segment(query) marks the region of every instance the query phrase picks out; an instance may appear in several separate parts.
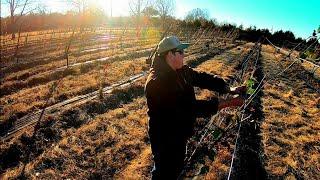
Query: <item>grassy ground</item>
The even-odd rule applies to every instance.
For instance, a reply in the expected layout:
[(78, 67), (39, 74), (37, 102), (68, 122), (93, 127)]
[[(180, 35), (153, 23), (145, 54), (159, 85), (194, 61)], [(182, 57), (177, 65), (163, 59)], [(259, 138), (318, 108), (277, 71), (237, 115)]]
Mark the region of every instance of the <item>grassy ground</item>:
[[(33, 87), (23, 89), (12, 94), (5, 96), (0, 99), (1, 104), (5, 105), (1, 114), (1, 119), (6, 120), (12, 118), (15, 116), (19, 117), (44, 106), (48, 92), (53, 82), (49, 81), (48, 83), (40, 84)], [(58, 85), (57, 90), (54, 94), (54, 100), (50, 104), (56, 103), (81, 94), (85, 94), (99, 88), (99, 76), (100, 78), (99, 70), (96, 65), (96, 68), (85, 70), (80, 68), (75, 70), (71, 73), (67, 71), (64, 73), (70, 73), (70, 75), (64, 76)], [(144, 57), (139, 59), (129, 60), (121, 62), (115, 62), (108, 64), (103, 67), (104, 70), (102, 74), (104, 82), (104, 85), (112, 84), (120, 80), (130, 76), (136, 74), (146, 68), (145, 61)], [(82, 73), (81, 71), (87, 71), (86, 73)], [(37, 92), (35, 97), (34, 92)]]
[[(150, 177), (150, 171), (152, 162), (150, 148), (147, 135), (147, 118), (146, 113), (147, 109), (145, 99), (141, 97), (137, 98), (132, 97), (128, 104), (120, 99), (119, 105), (97, 116), (93, 116), (94, 120), (89, 120), (88, 111), (78, 110), (66, 110), (66, 112), (61, 114), (62, 121), (66, 123), (66, 119), (82, 120), (84, 124), (78, 127), (69, 127), (65, 125), (52, 125), (59, 136), (50, 143), (54, 145), (40, 145), (44, 143), (39, 139), (39, 147), (42, 151), (31, 155), (31, 159), (27, 164), (25, 172), (27, 177), (36, 178), (34, 177), (48, 178), (60, 174), (60, 178), (67, 178), (75, 175), (71, 173), (80, 174), (84, 177), (111, 177), (121, 179), (130, 175), (133, 179)], [(22, 164), (18, 164), (11, 168), (7, 169), (4, 177), (16, 177), (22, 170)], [(221, 59), (231, 53), (227, 52), (221, 56), (216, 57)], [(73, 169), (74, 171), (67, 172), (66, 169)], [(212, 59), (212, 61), (221, 61), (218, 59)], [(8, 149), (8, 146), (2, 148), (3, 150)], [(16, 149), (24, 149), (20, 147)], [(25, 149), (24, 152), (29, 152)], [(19, 143), (21, 139), (17, 141)]]
[[(144, 123), (125, 121), (128, 117), (140, 121), (140, 116), (133, 113), (128, 114), (127, 110), (131, 112), (138, 112), (138, 109), (144, 105), (140, 103), (135, 103), (136, 99), (143, 96), (143, 89), (144, 79), (127, 88), (114, 90), (111, 94), (105, 96), (103, 101), (92, 101), (65, 109), (60, 113), (53, 116), (46, 116), (42, 121), (35, 134), (32, 129), (27, 128), (22, 136), (15, 140), (11, 140), (10, 143), (1, 144), (0, 153), (1, 164), (0, 169), (4, 178), (9, 177), (16, 177), (21, 174), (22, 169), (22, 162), (26, 165), (25, 176), (30, 178), (40, 172), (45, 174), (45, 177), (50, 177), (50, 173), (46, 175), (45, 170), (51, 171), (56, 168), (62, 172), (62, 167), (65, 171), (65, 174), (61, 174), (61, 177), (71, 177), (69, 169), (80, 168), (78, 173), (84, 169), (82, 158), (88, 158), (81, 155), (88, 154), (90, 150), (94, 160), (104, 161), (106, 156), (110, 159), (108, 152), (104, 149), (108, 147), (119, 157), (115, 162), (122, 160), (120, 164), (124, 163), (126, 157), (130, 158), (132, 154), (128, 151), (131, 150), (131, 146), (137, 146), (129, 141), (139, 137), (145, 142), (147, 139), (140, 135), (146, 131)], [(58, 158), (55, 152), (56, 148), (65, 150), (67, 154), (60, 154)], [(103, 172), (105, 166), (104, 162), (100, 162), (102, 172), (97, 171), (97, 173), (102, 173), (106, 176), (110, 176), (107, 172)], [(87, 157), (90, 159), (87, 163), (95, 169), (98, 162), (93, 163), (91, 158)], [(118, 142), (120, 143), (118, 150), (113, 149)], [(71, 148), (70, 146), (75, 138), (83, 137), (75, 141)], [(87, 150), (83, 152), (81, 144), (85, 145)], [(127, 134), (127, 132), (137, 133), (138, 136)], [(96, 153), (101, 153), (101, 159), (96, 156)], [(70, 164), (66, 161), (65, 166), (61, 166), (67, 158)], [(128, 155), (121, 155), (122, 152), (128, 152)], [(121, 166), (115, 165), (112, 171)], [(80, 159), (76, 160), (76, 151)], [(89, 171), (87, 174), (81, 174), (87, 176), (91, 175)], [(82, 142), (78, 143), (84, 139), (88, 144)], [(126, 146), (130, 146), (129, 150), (125, 150)], [(61, 155), (65, 155), (65, 157), (59, 158)], [(129, 104), (127, 109), (125, 104)], [(134, 125), (138, 127), (130, 127)], [(134, 128), (138, 128), (136, 132)], [(116, 119), (120, 121), (113, 121)]]
[[(152, 159), (150, 145), (147, 133), (148, 122), (146, 101), (143, 92), (145, 78), (127, 88), (116, 89), (112, 94), (105, 96), (103, 101), (96, 100), (66, 108), (56, 115), (45, 117), (36, 133), (32, 136), (33, 128), (27, 128), (22, 136), (1, 144), (0, 149), (0, 179), (16, 178), (22, 175), (31, 179), (72, 179), (76, 177), (96, 179), (149, 179), (152, 166)], [(319, 69), (313, 75), (305, 72), (313, 69), (309, 65), (297, 63), (285, 73), (277, 78), (269, 81), (264, 88), (259, 100), (262, 112), (259, 123), (262, 147), (262, 151), (258, 153), (263, 157), (261, 161), (269, 179), (319, 179), (320, 123), (320, 95), (309, 86), (319, 89)], [(28, 87), (27, 85), (10, 94), (1, 97), (0, 101), (3, 106), (1, 119), (10, 119), (10, 115), (16, 118), (34, 110), (43, 107), (45, 97), (53, 80), (46, 80), (42, 83), (37, 83)], [(235, 69), (239, 62), (254, 44), (250, 43), (231, 49), (213, 57), (196, 59), (206, 52), (196, 47), (197, 53), (188, 57), (188, 64), (194, 66), (196, 70), (218, 75), (227, 79), (236, 73)], [(88, 68), (75, 68), (67, 75), (63, 76), (63, 80), (54, 96), (53, 103), (98, 89), (99, 68)], [(202, 167), (207, 167), (206, 172), (196, 176), (201, 179), (225, 179), (229, 171), (236, 135), (236, 131), (232, 130), (229, 136), (220, 141), (213, 144), (214, 158), (204, 157)], [(105, 76), (105, 85), (111, 84), (117, 81), (146, 69), (145, 58), (136, 58), (124, 61), (107, 63), (107, 70)], [(293, 61), (283, 60), (283, 56), (275, 53), (271, 46), (262, 46), (261, 67), (264, 74), (270, 76), (276, 75)], [(44, 66), (18, 71), (16, 80), (13, 74), (8, 74), (4, 87), (13, 87), (15, 82), (21, 78), (25, 81), (31, 81), (41, 77), (51, 65), (44, 64)], [(196, 89), (197, 99), (207, 99), (216, 94), (207, 90)], [(201, 167), (195, 166), (189, 172), (190, 178), (194, 176)], [(96, 58), (105, 56), (104, 51), (92, 55)], [(204, 119), (198, 119), (197, 124), (198, 128), (204, 123)], [(88, 54), (82, 57), (85, 62), (91, 54)], [(32, 71), (38, 72), (32, 75)]]
[[(4, 73), (0, 87), (1, 93), (0, 101), (3, 106), (0, 112), (0, 121), (4, 122), (8, 120), (13, 121), (35, 110), (43, 108), (48, 91), (54, 82), (61, 80), (54, 95), (54, 100), (50, 104), (56, 103), (78, 95), (84, 94), (98, 89), (100, 76), (103, 76), (104, 81), (103, 85), (108, 85), (148, 68), (148, 65), (145, 64), (145, 58), (150, 52), (145, 50), (155, 46), (154, 45), (156, 38), (148, 39), (148, 42), (137, 43), (134, 41), (126, 42), (126, 36), (122, 40), (126, 43), (136, 44), (135, 46), (126, 48), (121, 51), (118, 49), (107, 49), (102, 51), (85, 53), (78, 57), (70, 56), (70, 64), (79, 63), (106, 57), (111, 58), (110, 61), (98, 62), (71, 67), (67, 69), (55, 71), (57, 68), (65, 66), (66, 60), (60, 55), (54, 55), (50, 53), (46, 54), (47, 60), (41, 55), (37, 55), (41, 60), (47, 62), (40, 65), (29, 62), (21, 64), (17, 64), (12, 68), (5, 68)], [(115, 46), (115, 44), (109, 41), (105, 43), (109, 46)], [(100, 65), (102, 65), (104, 72), (100, 75)], [(60, 54), (56, 49), (52, 53)], [(88, 48), (92, 48), (93, 44), (89, 44)], [(24, 57), (26, 58), (33, 59), (33, 57)], [(77, 45), (81, 42), (76, 42)], [(141, 50), (141, 53), (136, 53)]]
[[(306, 73), (298, 63), (281, 76), (267, 85), (264, 90), (264, 95), (262, 99), (264, 110), (265, 120), (262, 125), (262, 133), (265, 157), (266, 169), (270, 178), (291, 179), (318, 179), (320, 176), (320, 168), (319, 164), (320, 160), (319, 152), (320, 144), (320, 136), (319, 132), (320, 128), (320, 113), (319, 109), (320, 98), (318, 93), (306, 86), (305, 82), (296, 75), (300, 73)], [(275, 58), (273, 54), (267, 51), (262, 54), (264, 59), (264, 71), (274, 73), (279, 72), (283, 69), (282, 66), (288, 65), (288, 61), (280, 61), (282, 57)]]

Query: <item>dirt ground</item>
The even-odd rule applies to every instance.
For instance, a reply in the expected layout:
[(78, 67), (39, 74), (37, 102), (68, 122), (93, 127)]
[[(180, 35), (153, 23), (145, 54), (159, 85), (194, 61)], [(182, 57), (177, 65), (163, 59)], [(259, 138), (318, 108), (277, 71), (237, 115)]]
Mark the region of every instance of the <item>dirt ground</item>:
[[(63, 110), (58, 116), (46, 116), (36, 133), (32, 135), (32, 131), (26, 130), (22, 136), (1, 145), (0, 152), (0, 179), (7, 179), (21, 177), (32, 179), (150, 179), (150, 172), (152, 168), (152, 156), (147, 132), (148, 122), (146, 100), (143, 93), (145, 78), (124, 89), (117, 89), (101, 101), (96, 100)], [(263, 179), (320, 179), (320, 174), (320, 143), (320, 110), (320, 94), (313, 88), (319, 88), (319, 73), (311, 74), (305, 70), (306, 66), (298, 62), (281, 75), (276, 75), (289, 65), (292, 61), (288, 59), (283, 60), (283, 55), (275, 54), (271, 47), (263, 45), (259, 59), (257, 79), (261, 79), (263, 75), (276, 78), (267, 82), (253, 103), (255, 110), (251, 119), (243, 124), (238, 145), (240, 146), (236, 154), (233, 176), (236, 180), (242, 177), (253, 177), (255, 173)], [(253, 46), (253, 43), (246, 43), (238, 46), (236, 45), (216, 51), (211, 55), (201, 56), (207, 53), (201, 50), (188, 59), (188, 64), (192, 65), (196, 70), (218, 75), (226, 79), (237, 72), (237, 66)], [(214, 157), (204, 156), (202, 163), (194, 166), (186, 176), (190, 178), (201, 179), (226, 179), (228, 175), (236, 138), (237, 128), (230, 130), (228, 136), (217, 142), (205, 153), (214, 154)], [(112, 65), (115, 70), (128, 73), (120, 76), (113, 81), (142, 70), (141, 66), (143, 59), (130, 66), (124, 62), (119, 65)], [(198, 99), (206, 99), (217, 94), (204, 90), (196, 89)], [(133, 72), (127, 72), (130, 68)], [(199, 119), (198, 123), (204, 120)]]

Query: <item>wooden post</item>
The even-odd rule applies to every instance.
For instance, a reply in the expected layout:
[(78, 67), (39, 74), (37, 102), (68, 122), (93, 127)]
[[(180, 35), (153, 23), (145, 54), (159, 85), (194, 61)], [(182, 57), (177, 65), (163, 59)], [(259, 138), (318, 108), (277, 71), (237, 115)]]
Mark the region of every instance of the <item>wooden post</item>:
[(69, 67), (69, 52), (72, 40), (73, 40), (74, 32), (75, 32), (75, 28), (73, 28), (73, 31), (68, 43), (65, 49), (65, 57), (67, 61), (67, 67)]
[(99, 98), (102, 102), (103, 98), (103, 86), (104, 82), (102, 81), (104, 80), (103, 73), (104, 75), (102, 65), (100, 61), (99, 70)]
[(19, 47), (21, 34), (22, 22), (19, 29), (18, 38), (18, 39), (17, 43), (14, 55), (14, 59), (16, 60), (16, 63), (18, 63), (18, 56), (17, 58)]
[(24, 45), (26, 46), (28, 42), (28, 32), (25, 38), (25, 42)]

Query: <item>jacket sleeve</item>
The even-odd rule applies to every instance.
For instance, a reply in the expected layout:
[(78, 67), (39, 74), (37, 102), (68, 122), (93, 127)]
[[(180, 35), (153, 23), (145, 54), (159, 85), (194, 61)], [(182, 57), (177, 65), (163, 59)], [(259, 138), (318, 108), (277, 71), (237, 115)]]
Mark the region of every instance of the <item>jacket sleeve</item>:
[(218, 111), (218, 107), (219, 101), (218, 103), (218, 98), (215, 97), (209, 100), (196, 100), (195, 107), (196, 117), (203, 117), (201, 118), (209, 117), (217, 113)]
[(195, 71), (191, 68), (187, 66), (184, 66), (182, 70), (183, 75), (186, 81), (193, 86), (199, 87), (205, 89), (211, 90), (224, 94), (229, 92), (229, 87), (227, 83), (221, 78), (215, 75), (208, 74), (204, 72), (199, 72)]

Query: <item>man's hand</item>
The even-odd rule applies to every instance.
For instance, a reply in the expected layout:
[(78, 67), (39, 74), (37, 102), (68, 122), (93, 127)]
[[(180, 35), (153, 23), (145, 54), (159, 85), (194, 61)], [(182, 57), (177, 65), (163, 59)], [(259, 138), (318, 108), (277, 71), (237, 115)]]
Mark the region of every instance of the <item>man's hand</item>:
[(246, 92), (247, 90), (246, 86), (240, 86), (236, 87), (232, 87), (230, 88), (230, 92), (228, 93), (233, 94), (241, 94)]
[(238, 107), (243, 105), (245, 101), (242, 97), (239, 96), (234, 98), (223, 100), (219, 100), (218, 110), (220, 110), (227, 107)]

